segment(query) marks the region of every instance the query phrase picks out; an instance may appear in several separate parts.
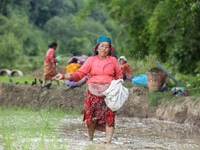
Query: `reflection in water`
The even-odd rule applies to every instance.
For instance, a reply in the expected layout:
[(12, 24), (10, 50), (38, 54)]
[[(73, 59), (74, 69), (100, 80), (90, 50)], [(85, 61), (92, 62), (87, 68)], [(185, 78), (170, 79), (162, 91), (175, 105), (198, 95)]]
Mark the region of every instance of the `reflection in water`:
[(73, 118), (67, 118), (63, 119), (61, 127), (61, 139), (66, 140), (70, 140), (69, 149), (85, 149), (114, 150), (119, 150), (117, 149), (124, 150), (130, 149), (141, 150), (196, 150), (200, 149), (200, 136), (199, 138), (200, 129), (196, 126), (192, 126), (175, 123), (164, 121), (160, 121), (153, 119), (144, 119), (123, 117), (116, 117), (116, 124), (111, 146), (103, 143), (106, 141), (105, 132), (95, 131), (94, 139), (93, 143), (89, 143), (87, 136), (87, 132), (86, 127), (82, 123), (82, 117), (71, 119)]

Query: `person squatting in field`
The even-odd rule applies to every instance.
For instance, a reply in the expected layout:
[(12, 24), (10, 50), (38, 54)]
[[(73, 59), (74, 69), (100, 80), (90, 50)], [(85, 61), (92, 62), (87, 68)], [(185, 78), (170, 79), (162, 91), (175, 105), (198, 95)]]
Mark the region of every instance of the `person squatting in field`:
[(126, 56), (120, 56), (119, 60), (120, 64), (120, 69), (121, 67), (122, 72), (125, 77), (123, 77), (125, 81), (131, 81), (132, 77), (132, 70), (125, 57)]
[[(68, 65), (66, 69), (66, 74), (69, 74), (74, 73), (83, 65), (78, 64), (78, 60), (77, 58), (73, 58), (69, 64)], [(83, 77), (80, 81), (76, 82), (71, 81), (66, 79), (66, 83), (65, 81), (66, 85), (70, 88), (73, 88), (78, 87), (82, 85), (87, 81), (89, 77), (88, 76), (84, 76), (86, 77)], [(85, 62), (80, 63), (82, 64)]]

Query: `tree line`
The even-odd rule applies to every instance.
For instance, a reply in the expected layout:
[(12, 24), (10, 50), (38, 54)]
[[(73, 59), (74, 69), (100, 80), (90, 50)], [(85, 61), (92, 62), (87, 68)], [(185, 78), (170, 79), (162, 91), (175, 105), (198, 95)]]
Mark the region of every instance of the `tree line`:
[(86, 18), (82, 19), (76, 14), (82, 9), (83, 9), (87, 2), (76, 0), (7, 0), (0, 0), (0, 68), (14, 69), (12, 68), (30, 70), (41, 68), (43, 63), (46, 52), (48, 49), (48, 45), (53, 41), (58, 43), (57, 55), (68, 56), (85, 54), (86, 55), (91, 55), (99, 35), (104, 35), (109, 36), (112, 38), (116, 35), (118, 28), (115, 22), (109, 18), (108, 14), (104, 11), (102, 6), (98, 9), (91, 9), (90, 14)]
[(104, 10), (108, 12), (110, 17), (119, 24), (122, 28), (118, 32), (118, 50), (128, 56), (136, 58), (143, 58), (147, 55), (154, 54), (165, 63), (167, 63), (175, 69), (180, 72), (186, 74), (190, 73), (195, 74), (200, 72), (200, 4), (199, 0), (136, 0), (132, 1), (128, 0), (89, 0), (87, 4), (83, 9), (82, 14), (86, 14), (90, 8), (102, 3), (105, 5)]
[(141, 59), (150, 54), (154, 54), (164, 63), (166, 63), (178, 71), (185, 74), (196, 74), (200, 72), (200, 63), (199, 59), (200, 53), (200, 2), (196, 0), (136, 0), (132, 1), (128, 0), (86, 0), (84, 1), (76, 0), (0, 0), (0, 51), (0, 68), (6, 68), (11, 69), (14, 67), (40, 68), (49, 43), (56, 41), (59, 45), (57, 53), (65, 56), (86, 54), (91, 55), (94, 46), (99, 35), (105, 35), (111, 37), (115, 50), (115, 54), (122, 54), (128, 57), (136, 59)]

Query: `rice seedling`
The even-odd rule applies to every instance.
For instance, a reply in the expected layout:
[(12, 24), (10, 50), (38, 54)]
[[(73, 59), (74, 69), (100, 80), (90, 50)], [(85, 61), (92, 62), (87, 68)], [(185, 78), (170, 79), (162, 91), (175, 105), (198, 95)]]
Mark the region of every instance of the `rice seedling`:
[(58, 108), (54, 108), (48, 107), (44, 109), (40, 108), (20, 107), (15, 106), (11, 108), (4, 107), (0, 107), (0, 140), (1, 138), (3, 148), (8, 149), (45, 149), (51, 150), (56, 149), (66, 149), (70, 142), (71, 137), (67, 139), (60, 139), (59, 136), (60, 136), (59, 129), (60, 120), (67, 115), (71, 117), (80, 115), (81, 111), (79, 110), (65, 110)]

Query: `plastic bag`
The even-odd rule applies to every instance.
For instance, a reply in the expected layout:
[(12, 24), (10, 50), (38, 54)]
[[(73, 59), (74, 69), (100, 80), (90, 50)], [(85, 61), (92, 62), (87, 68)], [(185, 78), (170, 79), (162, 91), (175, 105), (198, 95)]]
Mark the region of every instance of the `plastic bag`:
[(134, 77), (132, 80), (133, 85), (147, 85), (147, 75), (143, 74), (141, 75), (137, 76), (139, 77), (135, 76)]
[(68, 60), (68, 64), (70, 64), (73, 58), (77, 58), (78, 60), (78, 62), (77, 63), (82, 65), (88, 58), (88, 56), (84, 55), (80, 56), (81, 57), (77, 56), (74, 56)]
[(170, 90), (173, 91), (178, 91), (179, 90), (183, 92), (185, 89), (184, 87), (174, 87)]
[(116, 111), (120, 109), (123, 105), (124, 103), (128, 98), (129, 94), (129, 90), (122, 85), (123, 81), (124, 83), (123, 79), (117, 79), (119, 80), (115, 80), (111, 81), (111, 83), (109, 87), (105, 92), (104, 90), (103, 94), (106, 96), (104, 100), (105, 100), (106, 104), (112, 111)]
[(56, 57), (57, 61), (56, 66), (58, 63), (61, 59), (61, 55), (60, 55)]

